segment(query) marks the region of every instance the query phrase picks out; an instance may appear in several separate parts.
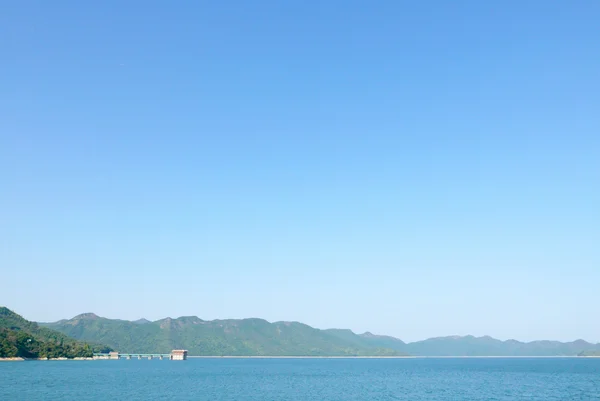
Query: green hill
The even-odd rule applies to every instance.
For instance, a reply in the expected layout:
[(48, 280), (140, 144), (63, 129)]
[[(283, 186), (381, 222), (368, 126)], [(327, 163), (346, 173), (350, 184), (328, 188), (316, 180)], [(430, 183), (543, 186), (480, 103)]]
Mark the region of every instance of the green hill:
[(142, 319), (135, 322), (102, 318), (92, 314), (84, 314), (71, 319), (43, 325), (82, 341), (106, 344), (121, 352), (167, 352), (177, 348), (189, 349), (191, 355), (222, 356), (394, 356), (403, 355), (426, 356), (574, 356), (584, 353), (600, 352), (600, 344), (592, 344), (582, 340), (570, 342), (545, 341), (522, 342), (514, 340), (501, 341), (491, 337), (457, 336), (439, 337), (410, 343), (406, 343), (397, 338), (366, 333), (356, 334), (350, 330), (340, 329), (320, 330), (298, 322), (280, 322), (270, 323), (262, 319), (220, 320), (206, 321), (196, 317), (168, 318), (153, 322)]
[(19, 315), (5, 307), (0, 307), (0, 358), (10, 358), (14, 357), (29, 358), (60, 358), (91, 357), (95, 350), (102, 351), (106, 351), (110, 349), (106, 347), (95, 347), (89, 344), (83, 343), (70, 338), (62, 333), (40, 326), (33, 322), (28, 321)]
[(358, 335), (348, 329), (327, 329), (326, 332), (339, 338), (361, 347), (369, 348), (390, 349), (405, 354), (408, 348), (407, 344), (401, 340), (390, 336), (375, 335), (369, 332)]
[(370, 342), (351, 332), (344, 338), (333, 334), (329, 331), (316, 329), (298, 322), (279, 322), (271, 323), (261, 319), (221, 320), (205, 321), (196, 317), (181, 317), (177, 319), (168, 318), (153, 322), (143, 320), (134, 322), (102, 318), (92, 314), (84, 314), (71, 319), (43, 325), (80, 340), (107, 344), (120, 352), (167, 352), (177, 348), (187, 348), (191, 355), (222, 356), (389, 356), (404, 355), (401, 352), (387, 348), (376, 342)]

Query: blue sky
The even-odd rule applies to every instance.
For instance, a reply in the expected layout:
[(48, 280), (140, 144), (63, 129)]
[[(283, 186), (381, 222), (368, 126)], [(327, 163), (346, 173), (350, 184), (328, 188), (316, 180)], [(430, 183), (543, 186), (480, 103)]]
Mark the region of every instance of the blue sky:
[(298, 320), (321, 328), (338, 327), (394, 335), (406, 340), (453, 334), (491, 335), (500, 338), (600, 341), (600, 324), (595, 317), (600, 303), (600, 102), (599, 3), (595, 1), (421, 1), (310, 1), (264, 1), (257, 2), (23, 1), (6, 4), (0, 17), (0, 234), (1, 303), (34, 320), (55, 320), (90, 311), (109, 317), (131, 319), (197, 315), (205, 319), (259, 317), (271, 320)]

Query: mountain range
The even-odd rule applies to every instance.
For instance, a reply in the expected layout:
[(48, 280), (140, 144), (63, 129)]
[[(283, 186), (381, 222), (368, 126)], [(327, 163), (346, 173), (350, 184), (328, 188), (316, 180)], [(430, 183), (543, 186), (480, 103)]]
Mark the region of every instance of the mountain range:
[(206, 356), (394, 356), (405, 355), (400, 351), (380, 346), (377, 342), (356, 335), (348, 339), (326, 330), (319, 330), (298, 322), (280, 322), (270, 323), (262, 319), (220, 320), (206, 321), (194, 316), (173, 319), (167, 318), (153, 322), (145, 320), (129, 321), (103, 318), (91, 313), (86, 313), (69, 320), (64, 320), (54, 323), (41, 323), (46, 327), (53, 329), (79, 340), (106, 344), (121, 352), (136, 352), (145, 353), (158, 352), (165, 353), (178, 348), (186, 348), (191, 355)]
[(87, 312), (68, 320), (39, 324), (78, 340), (107, 345), (122, 352), (166, 352), (178, 348), (189, 349), (190, 355), (205, 356), (422, 356), (569, 356), (594, 354), (600, 351), (600, 344), (594, 344), (581, 340), (570, 342), (545, 341), (522, 342), (514, 340), (501, 341), (490, 337), (458, 336), (440, 337), (408, 343), (394, 337), (369, 333), (357, 334), (347, 329), (317, 329), (298, 322), (270, 322), (258, 318), (217, 320), (206, 321), (194, 316), (181, 317), (176, 319), (167, 318), (152, 322), (145, 319), (134, 321), (108, 319)]

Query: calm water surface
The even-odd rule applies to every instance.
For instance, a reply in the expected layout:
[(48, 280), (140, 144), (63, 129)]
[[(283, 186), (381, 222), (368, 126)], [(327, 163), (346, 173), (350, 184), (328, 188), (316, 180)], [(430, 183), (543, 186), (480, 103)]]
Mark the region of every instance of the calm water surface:
[(192, 359), (184, 362), (152, 360), (26, 362), (12, 363), (0, 363), (0, 400), (78, 400), (237, 400), (277, 401), (282, 400), (429, 400), (600, 400), (600, 359), (572, 358), (507, 359), (503, 358), (457, 359)]

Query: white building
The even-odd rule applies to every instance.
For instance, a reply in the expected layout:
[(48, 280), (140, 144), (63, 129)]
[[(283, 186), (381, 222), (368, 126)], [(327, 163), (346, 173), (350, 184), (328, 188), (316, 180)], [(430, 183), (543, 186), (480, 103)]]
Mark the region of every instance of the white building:
[(186, 360), (188, 351), (186, 350), (173, 350), (171, 353), (171, 360)]

